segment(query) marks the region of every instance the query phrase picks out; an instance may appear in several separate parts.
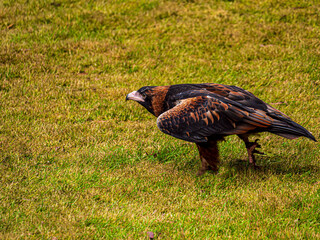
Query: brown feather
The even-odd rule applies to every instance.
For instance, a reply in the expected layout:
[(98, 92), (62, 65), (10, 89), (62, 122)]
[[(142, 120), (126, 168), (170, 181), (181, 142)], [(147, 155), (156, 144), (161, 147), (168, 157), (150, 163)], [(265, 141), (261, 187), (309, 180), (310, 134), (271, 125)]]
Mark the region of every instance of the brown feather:
[(159, 87), (155, 87), (152, 91), (152, 94), (156, 95), (158, 97), (153, 97), (152, 100), (152, 106), (154, 113), (154, 114), (157, 118), (163, 111), (163, 109), (165, 98), (169, 89), (169, 86), (157, 86)]
[(215, 111), (212, 112), (217, 118), (219, 122), (220, 117), (218, 113)]
[(209, 111), (207, 111), (206, 114), (208, 116), (211, 121), (211, 123), (214, 123), (214, 119), (211, 112)]

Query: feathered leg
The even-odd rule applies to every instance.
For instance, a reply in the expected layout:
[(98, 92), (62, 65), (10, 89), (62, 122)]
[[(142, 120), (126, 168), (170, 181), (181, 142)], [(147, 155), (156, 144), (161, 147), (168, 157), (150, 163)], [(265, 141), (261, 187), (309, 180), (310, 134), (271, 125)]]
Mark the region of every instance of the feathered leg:
[(207, 170), (211, 170), (215, 172), (219, 171), (218, 170), (219, 158), (219, 153), (218, 148), (217, 141), (212, 141), (212, 140), (205, 143), (198, 143), (196, 144), (198, 148), (201, 161), (201, 166), (197, 174), (199, 176), (203, 175)]
[(256, 148), (258, 147), (259, 148), (262, 146), (256, 142), (259, 140), (257, 138), (254, 142), (250, 142), (247, 135), (238, 135), (240, 139), (242, 139), (245, 143), (246, 148), (248, 153), (248, 159), (249, 163), (254, 167), (258, 167), (256, 165), (255, 157), (254, 154), (263, 154), (261, 155), (265, 154), (255, 149)]

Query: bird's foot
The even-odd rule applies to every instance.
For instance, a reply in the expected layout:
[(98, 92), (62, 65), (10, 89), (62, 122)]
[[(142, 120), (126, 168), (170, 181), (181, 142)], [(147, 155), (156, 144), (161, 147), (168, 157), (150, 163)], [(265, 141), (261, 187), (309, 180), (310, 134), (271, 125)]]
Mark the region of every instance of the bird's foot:
[(246, 142), (245, 143), (246, 147), (248, 150), (252, 150), (252, 152), (255, 148), (259, 148), (262, 146), (258, 143), (259, 139), (257, 139), (253, 142), (248, 142), (250, 141)]
[(251, 167), (258, 168), (258, 166), (256, 166), (256, 163), (254, 154), (257, 154), (264, 155), (264, 153), (257, 150), (256, 149), (256, 148), (260, 148), (261, 146), (258, 142), (259, 139), (257, 139), (253, 142), (246, 142), (246, 146), (248, 154), (248, 157), (249, 163), (253, 166)]
[(202, 164), (202, 165), (197, 174), (197, 176), (201, 176), (207, 172), (208, 171), (214, 174), (216, 174), (218, 171), (219, 170), (215, 167), (213, 167), (207, 164)]
[(259, 139), (257, 139), (253, 142), (246, 142), (246, 146), (248, 153), (253, 154), (257, 153), (256, 154), (264, 155), (264, 153), (259, 151), (260, 150), (256, 150), (256, 148), (261, 148), (261, 145), (258, 143)]
[(208, 170), (202, 169), (201, 169), (197, 172), (196, 176), (201, 176)]

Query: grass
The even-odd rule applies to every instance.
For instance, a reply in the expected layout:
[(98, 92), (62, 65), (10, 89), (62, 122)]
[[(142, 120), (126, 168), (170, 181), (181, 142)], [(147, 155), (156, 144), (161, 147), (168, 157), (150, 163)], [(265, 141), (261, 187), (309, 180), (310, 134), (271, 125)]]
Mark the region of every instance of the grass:
[(252, 92), (288, 115), (311, 131), (319, 140), (320, 102), (320, 16), (320, 5), (318, 1), (236, 1), (165, 1), (161, 0), (121, 1), (72, 1), (62, 0), (22, 1), (2, 0), (0, 4), (0, 202), (0, 239), (148, 239), (147, 232), (152, 231), (158, 239), (320, 239), (320, 181), (319, 145), (306, 139), (292, 141), (269, 134), (261, 134), (260, 139), (266, 156), (259, 157), (260, 171), (248, 168), (243, 144), (234, 136), (221, 143), (221, 166), (219, 175), (194, 176), (200, 164), (196, 150), (192, 144), (177, 140), (160, 133), (156, 127), (155, 120), (145, 109), (133, 102), (124, 102), (126, 94), (145, 85), (163, 85), (185, 83), (213, 82), (240, 86)]

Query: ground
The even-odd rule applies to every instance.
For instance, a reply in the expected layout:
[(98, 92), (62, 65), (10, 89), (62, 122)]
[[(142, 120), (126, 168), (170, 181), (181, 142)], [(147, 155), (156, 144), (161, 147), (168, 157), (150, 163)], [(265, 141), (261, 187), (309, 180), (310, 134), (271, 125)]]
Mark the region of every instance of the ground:
[(320, 239), (320, 181), (319, 144), (304, 138), (290, 140), (266, 133), (257, 136), (266, 155), (258, 157), (259, 170), (250, 169), (246, 161), (246, 152), (243, 142), (232, 136), (220, 144), (221, 162), (219, 174), (196, 175), (200, 162), (195, 146), (163, 134), (156, 128), (156, 119), (135, 102), (125, 102), (125, 95), (145, 85), (161, 85), (212, 82), (239, 86), (248, 90), (288, 115), (313, 133), (319, 140), (320, 102), (320, 1), (280, 1), (276, 0), (254, 1), (170, 1), (158, 0), (124, 1), (2, 0), (0, 7), (0, 239), (148, 239), (148, 232), (153, 232), (156, 239)]

